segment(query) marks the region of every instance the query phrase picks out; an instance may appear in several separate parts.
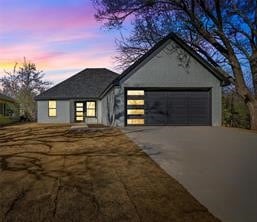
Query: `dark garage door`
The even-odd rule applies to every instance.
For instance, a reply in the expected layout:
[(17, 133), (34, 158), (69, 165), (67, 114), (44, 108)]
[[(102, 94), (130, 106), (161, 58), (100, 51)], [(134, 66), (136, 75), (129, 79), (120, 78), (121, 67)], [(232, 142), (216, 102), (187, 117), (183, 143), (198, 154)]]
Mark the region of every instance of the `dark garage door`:
[(211, 120), (210, 97), (210, 91), (145, 91), (145, 125), (163, 125), (167, 124), (174, 125), (210, 125)]

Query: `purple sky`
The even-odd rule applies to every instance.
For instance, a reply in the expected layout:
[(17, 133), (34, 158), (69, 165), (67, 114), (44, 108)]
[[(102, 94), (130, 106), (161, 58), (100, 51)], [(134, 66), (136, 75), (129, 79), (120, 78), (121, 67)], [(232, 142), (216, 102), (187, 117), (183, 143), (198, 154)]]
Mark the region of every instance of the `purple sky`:
[(55, 83), (59, 82), (70, 76), (78, 71), (88, 67), (105, 67), (114, 70), (115, 66), (113, 58), (116, 52), (115, 39), (119, 37), (119, 31), (108, 31), (103, 28), (101, 23), (97, 22), (94, 17), (95, 10), (90, 0), (0, 0), (0, 76), (3, 76), (3, 70), (8, 70), (13, 68), (15, 62), (22, 63), (24, 55), (30, 61), (36, 63), (37, 67), (46, 73), (46, 79), (53, 81)]

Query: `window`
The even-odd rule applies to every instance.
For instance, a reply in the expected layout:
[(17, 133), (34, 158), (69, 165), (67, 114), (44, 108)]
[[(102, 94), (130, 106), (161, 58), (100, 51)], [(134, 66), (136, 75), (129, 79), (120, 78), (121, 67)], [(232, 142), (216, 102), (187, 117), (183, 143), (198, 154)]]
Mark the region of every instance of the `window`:
[(145, 93), (144, 90), (137, 89), (133, 90), (129, 90), (131, 89), (127, 90), (127, 125), (143, 125), (145, 121), (144, 120), (144, 116), (145, 112), (144, 107), (144, 97)]
[(144, 96), (144, 90), (128, 90), (127, 93), (128, 96)]
[(79, 112), (83, 112), (84, 111), (83, 107), (76, 107), (76, 111)]
[(56, 101), (49, 101), (48, 104), (48, 109), (49, 117), (56, 117), (57, 115), (57, 110)]
[(84, 121), (84, 117), (83, 116), (81, 117), (77, 116), (76, 119), (76, 121)]
[(75, 118), (77, 122), (83, 122), (84, 120), (84, 103), (82, 102), (77, 102), (75, 103), (76, 105), (75, 109), (76, 115), (75, 113)]
[(89, 101), (87, 102), (86, 103), (86, 109), (87, 107), (86, 116), (89, 117), (96, 117), (96, 102), (94, 101)]
[(127, 105), (144, 105), (144, 100), (140, 100), (132, 99), (134, 100), (130, 99), (127, 101)]
[(144, 123), (144, 119), (127, 119), (127, 124), (130, 125), (143, 125)]
[(127, 112), (128, 115), (144, 115), (144, 109), (128, 109)]
[(79, 117), (83, 116), (83, 112), (76, 112), (76, 116), (80, 116)]

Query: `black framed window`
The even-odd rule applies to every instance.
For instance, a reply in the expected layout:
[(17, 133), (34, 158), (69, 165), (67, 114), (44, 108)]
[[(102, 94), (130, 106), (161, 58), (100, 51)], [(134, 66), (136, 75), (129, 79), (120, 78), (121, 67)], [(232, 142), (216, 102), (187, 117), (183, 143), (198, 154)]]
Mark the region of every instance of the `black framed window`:
[(48, 113), (49, 117), (56, 117), (57, 115), (57, 105), (56, 101), (50, 100), (52, 101), (48, 101)]
[(78, 122), (84, 122), (85, 120), (85, 118), (96, 118), (97, 111), (96, 110), (96, 101), (76, 101), (75, 104), (75, 121)]
[(83, 122), (84, 120), (84, 103), (82, 102), (76, 102), (75, 105), (75, 120), (78, 122)]
[(144, 107), (144, 90), (138, 89), (128, 89), (127, 92), (127, 112), (127, 125), (144, 125), (145, 121), (144, 120), (144, 116), (145, 112)]
[(86, 104), (86, 117), (96, 117), (96, 101), (87, 101)]

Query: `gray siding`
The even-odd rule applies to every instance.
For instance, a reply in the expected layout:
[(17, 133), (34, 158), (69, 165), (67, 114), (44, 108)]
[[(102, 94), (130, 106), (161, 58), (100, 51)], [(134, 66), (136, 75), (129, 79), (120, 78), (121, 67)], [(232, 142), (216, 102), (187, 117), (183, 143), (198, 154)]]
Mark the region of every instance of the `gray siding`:
[[(124, 95), (121, 93), (125, 87), (147, 87), (188, 88), (194, 88), (206, 87), (211, 88), (212, 96), (212, 126), (220, 126), (222, 117), (221, 108), (222, 88), (219, 80), (197, 61), (183, 50), (170, 41), (164, 46), (162, 50), (142, 64), (135, 70), (132, 71), (124, 80), (121, 84), (121, 88), (117, 92), (116, 96), (120, 100), (124, 100)], [(116, 120), (116, 126), (124, 126), (124, 116)], [(124, 109), (124, 102), (118, 105), (116, 112), (122, 113), (122, 109)]]
[(58, 100), (57, 101), (57, 116), (55, 117), (49, 117), (48, 114), (48, 101), (37, 101), (37, 114), (38, 122), (41, 123), (70, 123), (71, 118), (70, 113), (70, 101)]
[[(75, 114), (74, 110), (75, 110), (74, 104), (75, 100), (57, 100), (57, 116), (55, 117), (49, 117), (48, 114), (48, 101), (38, 101), (37, 104), (38, 113), (37, 114), (39, 123), (74, 123), (75, 121)], [(87, 118), (86, 117), (85, 122), (89, 124), (94, 124), (101, 123), (101, 112), (102, 108), (101, 105), (101, 101), (97, 101), (97, 118)]]

